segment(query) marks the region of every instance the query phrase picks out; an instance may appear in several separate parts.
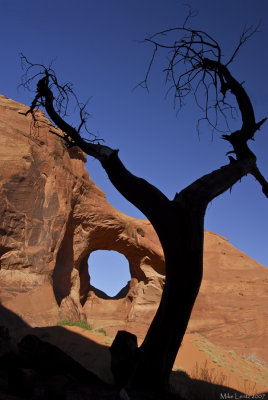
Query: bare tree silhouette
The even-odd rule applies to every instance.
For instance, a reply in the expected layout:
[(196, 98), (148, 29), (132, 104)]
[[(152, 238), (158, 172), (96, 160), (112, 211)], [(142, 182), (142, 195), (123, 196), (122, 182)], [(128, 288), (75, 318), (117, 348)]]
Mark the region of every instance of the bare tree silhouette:
[[(66, 142), (67, 146), (78, 146), (87, 154), (99, 160), (110, 180), (120, 193), (143, 213), (153, 225), (159, 237), (164, 252), (166, 265), (166, 281), (159, 307), (143, 343), (140, 348), (136, 364), (130, 377), (127, 387), (150, 389), (163, 388), (167, 385), (174, 361), (186, 330), (193, 306), (199, 290), (202, 278), (203, 258), (204, 216), (209, 202), (230, 188), (245, 175), (252, 174), (260, 184), (263, 192), (268, 198), (268, 184), (258, 168), (255, 155), (248, 146), (248, 141), (254, 139), (256, 131), (260, 129), (266, 119), (256, 122), (252, 103), (242, 83), (235, 79), (229, 68), (242, 45), (257, 31), (259, 27), (250, 27), (243, 32), (233, 54), (224, 62), (220, 45), (206, 32), (191, 29), (187, 27), (191, 12), (182, 27), (162, 31), (146, 39), (154, 46), (153, 54), (144, 80), (140, 85), (148, 88), (148, 79), (157, 52), (161, 51), (168, 52), (169, 59), (166, 71), (167, 83), (171, 84), (169, 90), (173, 91), (175, 100), (180, 108), (186, 96), (193, 94), (197, 103), (204, 112), (204, 118), (213, 129), (221, 130), (221, 123), (225, 121), (223, 139), (231, 143), (233, 156), (229, 156), (229, 163), (195, 181), (170, 200), (160, 191), (145, 180), (135, 176), (127, 170), (119, 158), (118, 151), (98, 142), (96, 137), (91, 135), (86, 139), (82, 137), (82, 130), (86, 124), (85, 106), (79, 103), (70, 84), (61, 85), (51, 67), (31, 63), (22, 55), (22, 60), (26, 67), (23, 83), (27, 88), (37, 81), (35, 97), (28, 112), (34, 116), (36, 107), (43, 107), (56, 126), (62, 130), (61, 138)], [(66, 122), (65, 117), (70, 98), (74, 98), (78, 106), (81, 120), (79, 127), (75, 128)], [(230, 133), (228, 122), (234, 111), (231, 96), (236, 101), (242, 122), (239, 130)]]

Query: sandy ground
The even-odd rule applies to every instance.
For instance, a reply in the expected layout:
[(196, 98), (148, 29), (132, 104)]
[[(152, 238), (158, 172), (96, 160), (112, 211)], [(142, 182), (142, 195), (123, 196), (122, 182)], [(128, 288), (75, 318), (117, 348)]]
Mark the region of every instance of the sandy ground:
[[(222, 385), (250, 395), (261, 393), (268, 392), (268, 370), (267, 366), (259, 364), (258, 360), (252, 361), (244, 359), (233, 351), (224, 350), (218, 346), (214, 345), (201, 335), (195, 333), (185, 335), (181, 348), (174, 364), (174, 376), (177, 371), (183, 370), (191, 377), (196, 379), (207, 380), (215, 384)], [(109, 347), (114, 339), (102, 333), (82, 329), (78, 327), (56, 327), (42, 328), (35, 328), (33, 333), (37, 334), (41, 338), (50, 342), (58, 346), (69, 354), (87, 368), (93, 371), (108, 383), (112, 383), (112, 376), (110, 370), (110, 356)]]

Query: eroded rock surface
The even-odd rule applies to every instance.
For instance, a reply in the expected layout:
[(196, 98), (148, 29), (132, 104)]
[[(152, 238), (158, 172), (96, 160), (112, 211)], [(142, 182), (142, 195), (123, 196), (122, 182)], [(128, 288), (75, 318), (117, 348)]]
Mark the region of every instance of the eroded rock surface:
[(189, 325), (188, 331), (197, 331), (214, 343), (231, 350), (235, 350), (238, 354), (256, 360), (265, 360), (268, 364), (268, 349), (265, 345), (268, 341), (268, 268), (263, 266), (230, 244), (228, 240), (212, 232), (206, 232), (204, 251), (204, 275), (200, 292), (197, 299)]
[[(130, 217), (117, 210), (108, 203), (103, 192), (92, 181), (85, 167), (85, 155), (77, 148), (67, 150), (60, 138), (52, 134), (50, 130), (60, 133), (46, 118), (41, 111), (36, 112), (38, 123), (34, 125), (30, 115), (25, 116), (28, 107), (0, 95), (0, 300), (3, 306), (12, 311), (32, 326), (53, 325), (59, 320), (67, 318), (76, 319), (86, 318), (95, 328), (103, 327), (113, 335), (120, 329), (126, 329), (142, 337), (145, 333), (157, 307), (164, 283), (165, 273), (163, 253), (156, 234), (148, 221)], [(255, 354), (268, 362), (268, 351), (263, 344), (268, 341), (268, 313), (267, 309), (268, 291), (268, 270), (235, 248), (226, 239), (206, 231), (205, 238), (204, 279), (190, 322), (189, 331), (197, 331), (208, 337), (212, 341), (246, 354)], [(88, 270), (88, 260), (92, 252), (99, 249), (118, 251), (126, 257), (129, 263), (131, 280), (117, 299), (108, 299), (90, 285)]]
[[(36, 115), (38, 122), (34, 125), (31, 115), (24, 115), (28, 107), (2, 96), (0, 96), (0, 191), (0, 266), (1, 292), (0, 297), (2, 304), (32, 325), (53, 324), (60, 319), (68, 318), (77, 319), (94, 317), (125, 320), (137, 318), (145, 309), (151, 314), (159, 298), (164, 279), (164, 259), (158, 239), (148, 221), (130, 217), (113, 208), (107, 201), (103, 192), (93, 183), (85, 167), (86, 156), (77, 148), (67, 150), (60, 138), (52, 134), (50, 130), (60, 133), (46, 118), (40, 110)], [(92, 251), (99, 250), (116, 250), (126, 256), (129, 263), (131, 279), (124, 298), (114, 301), (107, 307), (106, 301), (98, 297), (91, 286), (88, 271), (88, 259)]]

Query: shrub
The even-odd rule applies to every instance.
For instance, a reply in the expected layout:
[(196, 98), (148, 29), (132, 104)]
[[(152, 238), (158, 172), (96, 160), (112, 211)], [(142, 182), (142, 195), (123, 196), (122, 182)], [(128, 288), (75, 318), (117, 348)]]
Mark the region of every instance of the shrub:
[(100, 328), (96, 330), (95, 331), (95, 332), (100, 333), (106, 336), (107, 336), (107, 332), (104, 330), (106, 329)]
[(92, 328), (85, 320), (72, 321), (71, 319), (66, 319), (57, 322), (57, 326), (77, 326), (83, 329), (90, 330), (91, 332)]

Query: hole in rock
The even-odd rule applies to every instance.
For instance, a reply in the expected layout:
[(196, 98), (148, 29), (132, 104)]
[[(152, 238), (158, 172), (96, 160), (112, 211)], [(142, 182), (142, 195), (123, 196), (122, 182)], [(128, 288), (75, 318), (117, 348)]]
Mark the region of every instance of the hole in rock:
[(103, 294), (109, 297), (116, 297), (120, 298), (125, 297), (128, 291), (127, 286), (131, 278), (128, 260), (121, 254), (116, 251), (106, 250), (98, 250), (91, 253), (88, 262), (88, 270), (90, 277), (90, 282), (93, 287), (96, 288), (98, 293), (95, 293), (101, 298)]

